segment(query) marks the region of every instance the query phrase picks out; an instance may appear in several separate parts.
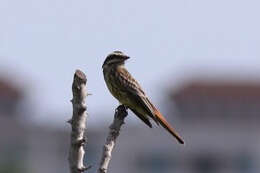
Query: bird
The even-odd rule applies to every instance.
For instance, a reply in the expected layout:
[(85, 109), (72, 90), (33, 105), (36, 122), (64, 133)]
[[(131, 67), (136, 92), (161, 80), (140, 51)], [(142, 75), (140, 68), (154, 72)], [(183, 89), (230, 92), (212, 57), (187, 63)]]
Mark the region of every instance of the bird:
[(149, 127), (152, 128), (152, 123), (151, 125), (150, 119), (154, 120), (154, 121), (158, 126), (160, 125), (166, 129), (173, 137), (175, 137), (180, 144), (184, 144), (184, 141), (171, 125), (169, 124), (165, 118), (155, 106), (154, 106), (145, 93), (138, 82), (132, 76), (125, 67), (125, 61), (129, 59), (129, 56), (120, 51), (114, 51), (108, 55), (105, 60), (102, 66), (104, 79), (108, 89), (113, 96), (119, 101), (119, 104), (121, 104), (128, 108)]

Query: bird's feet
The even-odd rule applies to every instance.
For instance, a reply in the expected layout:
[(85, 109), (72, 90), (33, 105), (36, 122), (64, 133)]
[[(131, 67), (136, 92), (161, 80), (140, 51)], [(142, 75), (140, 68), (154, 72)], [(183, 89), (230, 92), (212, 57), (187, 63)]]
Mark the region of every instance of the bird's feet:
[(126, 110), (127, 112), (128, 108), (126, 105), (122, 104), (118, 106), (115, 110), (116, 112), (122, 109)]
[(123, 105), (120, 105), (116, 108), (115, 113), (116, 111), (115, 116), (119, 115), (123, 117), (126, 117), (128, 113), (128, 111), (127, 113), (128, 107), (122, 104)]

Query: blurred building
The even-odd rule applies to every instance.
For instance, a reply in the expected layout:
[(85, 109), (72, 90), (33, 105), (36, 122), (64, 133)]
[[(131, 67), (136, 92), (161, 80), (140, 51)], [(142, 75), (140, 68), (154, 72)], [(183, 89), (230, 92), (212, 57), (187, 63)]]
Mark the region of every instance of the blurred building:
[(31, 113), (30, 109), (30, 105), (26, 104), (26, 95), (24, 90), (17, 86), (11, 80), (1, 78), (0, 81), (0, 173), (34, 173), (57, 172), (64, 172), (68, 170), (66, 165), (67, 155), (66, 151), (68, 146), (63, 143), (68, 141), (69, 137), (64, 130), (60, 130), (53, 128), (48, 128), (41, 126), (35, 126), (32, 122), (28, 121)]
[(0, 154), (0, 172), (16, 172), (20, 171), (23, 172), (25, 171), (24, 164), (24, 158), (27, 153), (26, 141), (27, 135), (26, 130), (17, 122), (17, 118), (18, 114), (17, 109), (19, 103), (23, 98), (23, 91), (14, 86), (11, 82), (5, 79), (0, 79)]
[[(126, 123), (122, 129), (112, 156), (112, 160), (108, 171), (118, 173), (119, 172), (130, 173), (134, 172), (151, 173), (252, 173), (260, 172), (260, 137), (259, 133), (260, 129), (259, 123), (260, 101), (260, 84), (256, 83), (237, 82), (237, 83), (218, 81), (190, 81), (178, 88), (171, 89), (165, 98), (165, 102), (160, 105), (161, 111), (184, 138), (186, 142), (185, 146), (179, 145), (176, 140), (161, 128), (155, 125), (151, 130), (140, 121), (136, 124), (129, 124), (126, 117)], [(31, 122), (25, 123), (20, 121), (18, 117), (25, 116), (31, 112), (23, 111), (28, 109), (22, 109), (20, 104), (24, 102), (25, 91), (19, 89), (9, 82), (5, 80), (0, 80), (0, 173), (42, 173), (69, 172), (68, 161), (69, 134), (70, 126), (64, 123), (64, 128), (49, 127), (36, 125)], [(98, 166), (101, 155), (102, 147), (105, 141), (109, 125), (109, 123), (97, 128), (87, 128), (88, 143), (86, 147), (86, 157), (85, 161), (94, 167), (88, 173), (95, 173)], [(111, 122), (113, 118), (113, 112), (110, 113), (111, 115)], [(133, 116), (130, 111), (128, 116)], [(94, 115), (96, 116), (106, 116), (105, 115)]]
[(190, 172), (202, 172), (209, 173), (213, 172), (224, 173), (243, 173), (260, 172), (260, 137), (259, 133), (260, 129), (259, 123), (260, 121), (260, 83), (235, 82), (221, 81), (191, 81), (184, 86), (176, 90), (173, 89), (170, 93), (170, 99), (173, 106), (169, 106), (169, 112), (176, 110), (183, 125), (182, 129), (185, 129), (185, 135), (187, 143), (187, 147), (192, 149), (184, 154), (189, 156), (187, 162), (190, 164)]

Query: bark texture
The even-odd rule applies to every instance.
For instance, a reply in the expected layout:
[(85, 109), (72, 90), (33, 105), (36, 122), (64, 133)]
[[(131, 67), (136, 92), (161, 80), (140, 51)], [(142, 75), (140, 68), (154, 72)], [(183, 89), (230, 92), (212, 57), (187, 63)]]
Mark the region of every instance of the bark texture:
[(86, 122), (87, 115), (86, 111), (87, 107), (86, 106), (86, 98), (87, 94), (86, 85), (87, 80), (86, 76), (82, 71), (78, 70), (75, 71), (72, 87), (73, 99), (71, 100), (73, 108), (73, 112), (72, 119), (68, 121), (71, 125), (72, 129), (71, 134), (71, 141), (70, 145), (69, 158), (68, 157), (70, 168), (70, 172), (73, 173), (80, 173), (85, 171), (91, 167), (89, 165), (88, 167), (84, 166), (84, 156), (85, 152), (84, 150), (84, 146), (87, 141), (86, 136), (85, 138)]
[(113, 122), (110, 126), (109, 128), (109, 132), (107, 137), (106, 142), (103, 148), (103, 151), (101, 160), (99, 168), (97, 171), (97, 173), (107, 173), (109, 164), (112, 156), (112, 152), (115, 146), (116, 140), (120, 133), (121, 126), (124, 124), (124, 120), (127, 115), (128, 115), (127, 110), (124, 105), (121, 105), (116, 109)]

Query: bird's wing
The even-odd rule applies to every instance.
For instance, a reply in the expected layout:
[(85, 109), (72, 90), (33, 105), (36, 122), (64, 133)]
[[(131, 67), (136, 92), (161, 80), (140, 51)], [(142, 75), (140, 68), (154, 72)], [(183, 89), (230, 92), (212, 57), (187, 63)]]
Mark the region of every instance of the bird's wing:
[[(153, 105), (151, 105), (145, 93), (142, 89), (138, 82), (136, 81), (126, 69), (122, 68), (123, 69), (118, 70), (116, 75), (118, 75), (117, 81), (119, 86), (121, 86), (121, 89), (125, 91), (123, 92), (126, 92), (128, 96), (129, 97), (136, 101), (137, 103), (143, 107), (148, 116), (150, 116), (158, 125), (158, 121), (157, 119), (154, 115), (153, 110)], [(144, 114), (143, 116), (145, 116)]]
[[(122, 87), (119, 87), (126, 92), (128, 97), (135, 100), (136, 103), (143, 106), (142, 107), (147, 113), (147, 115), (151, 117), (157, 124), (158, 125), (160, 124), (182, 144), (184, 144), (184, 141), (175, 130), (166, 120), (156, 107), (151, 103), (138, 83), (131, 75), (126, 69), (122, 69), (117, 71), (118, 75), (118, 85)], [(149, 126), (151, 125), (148, 118), (144, 115), (141, 114), (133, 108), (130, 108), (137, 116)]]
[(134, 109), (135, 108), (130, 108), (132, 112), (138, 116), (145, 124), (151, 128), (152, 128), (152, 125), (147, 116), (144, 116)]

